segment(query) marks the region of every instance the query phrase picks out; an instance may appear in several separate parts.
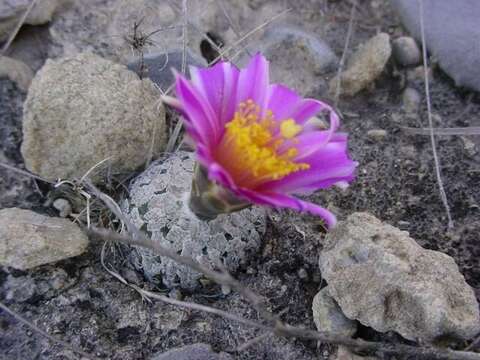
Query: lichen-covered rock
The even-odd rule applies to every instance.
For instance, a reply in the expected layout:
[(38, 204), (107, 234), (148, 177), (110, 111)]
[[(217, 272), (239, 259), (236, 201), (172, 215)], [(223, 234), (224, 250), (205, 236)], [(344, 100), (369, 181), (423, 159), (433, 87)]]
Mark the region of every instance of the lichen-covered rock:
[[(192, 153), (180, 151), (163, 160), (154, 163), (131, 184), (128, 198), (122, 206), (136, 226), (151, 236), (152, 240), (176, 250), (180, 254), (191, 257), (214, 268), (220, 260), (232, 272), (246, 263), (251, 256), (256, 254), (261, 244), (261, 236), (265, 230), (265, 211), (261, 208), (254, 207), (230, 214), (224, 214), (208, 222), (199, 220), (191, 213), (186, 202), (190, 191), (195, 157)], [(188, 289), (194, 289), (199, 286), (198, 281), (202, 275), (171, 260), (156, 256), (147, 250), (136, 249), (139, 256), (137, 265), (150, 280), (159, 277), (168, 288), (177, 286)]]
[(6, 77), (17, 84), (20, 89), (26, 92), (33, 78), (34, 74), (32, 70), (24, 63), (18, 60), (13, 59), (6, 56), (0, 56), (0, 77)]
[[(13, 31), (29, 6), (32, 0), (2, 0), (0, 3), (0, 41), (6, 40), (9, 36), (11, 31)], [(66, 0), (38, 0), (26, 18), (24, 24), (37, 25), (44, 24), (50, 21), (56, 9), (67, 2)]]
[(304, 96), (321, 93), (327, 91), (327, 85), (324, 79), (324, 74), (334, 70), (338, 59), (328, 44), (316, 36), (305, 32), (300, 29), (289, 26), (280, 27), (268, 30), (262, 38), (257, 43), (252, 45), (251, 48), (258, 49), (265, 55), (268, 60), (272, 62), (270, 77), (273, 82), (281, 83), (291, 87)]
[(24, 106), (23, 141), (21, 150), (25, 160), (26, 167), (31, 171), (48, 179), (80, 177), (93, 166), (109, 157), (110, 169), (112, 173), (120, 173), (132, 171), (146, 162), (153, 144), (153, 156), (157, 155), (163, 150), (165, 143), (165, 113), (163, 107), (158, 107), (159, 93), (149, 79), (141, 80), (124, 66), (109, 61), (89, 53), (84, 53), (71, 58), (66, 58), (55, 61), (48, 61), (33, 80)]
[(22, 270), (30, 269), (40, 265), (54, 262), (82, 254), (85, 250), (88, 244), (88, 237), (81, 231), (79, 227), (68, 220), (41, 215), (29, 210), (25, 210), (14, 208), (0, 209), (0, 264)]
[[(351, 96), (366, 88), (376, 80), (383, 71), (388, 60), (389, 60), (391, 53), (390, 36), (385, 33), (380, 33), (369, 40), (354, 53), (348, 63), (348, 67), (340, 76), (340, 84), (341, 94)], [(330, 82), (329, 87), (329, 93), (335, 94), (338, 84), (338, 77), (334, 77)]]
[(349, 319), (345, 316), (340, 308), (333, 298), (329, 295), (328, 286), (318, 292), (313, 300), (312, 307), (313, 316), (315, 324), (318, 330), (322, 332), (327, 332), (333, 335), (337, 334), (343, 336), (350, 337), (354, 335), (357, 329), (357, 325), (355, 321)]
[(413, 341), (434, 342), (438, 340), (468, 339), (477, 334), (480, 329), (480, 320), (478, 306), (473, 290), (465, 281), (453, 259), (449, 256), (437, 251), (427, 250), (418, 245), (407, 233), (382, 222), (369, 213), (354, 213), (341, 223), (327, 236), (325, 246), (320, 256), (320, 267), (323, 277), (327, 280), (330, 295), (334, 298), (348, 318), (358, 320), (363, 324), (381, 332), (394, 331)]

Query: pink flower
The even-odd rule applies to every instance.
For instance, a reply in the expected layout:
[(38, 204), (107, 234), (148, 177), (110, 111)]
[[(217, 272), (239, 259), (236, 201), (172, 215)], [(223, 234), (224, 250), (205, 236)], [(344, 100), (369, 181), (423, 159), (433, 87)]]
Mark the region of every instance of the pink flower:
[[(289, 208), (318, 215), (324, 219), (329, 228), (335, 225), (337, 219), (331, 212), (315, 204), (296, 198), (291, 194), (305, 194), (334, 185), (345, 187), (352, 180), (357, 163), (349, 159), (347, 152), (347, 134), (336, 132), (340, 119), (330, 106), (318, 100), (304, 99), (285, 86), (269, 83), (268, 61), (260, 54), (256, 54), (246, 68), (240, 70), (228, 62), (220, 62), (210, 68), (202, 69), (191, 67), (191, 81), (176, 73), (176, 98), (164, 97), (164, 102), (179, 110), (183, 114), (187, 132), (196, 144), (197, 159), (212, 181), (227, 189), (237, 197), (250, 203), (278, 208)], [(308, 123), (309, 119), (322, 111), (328, 111), (330, 120), (330, 129), (322, 131)]]

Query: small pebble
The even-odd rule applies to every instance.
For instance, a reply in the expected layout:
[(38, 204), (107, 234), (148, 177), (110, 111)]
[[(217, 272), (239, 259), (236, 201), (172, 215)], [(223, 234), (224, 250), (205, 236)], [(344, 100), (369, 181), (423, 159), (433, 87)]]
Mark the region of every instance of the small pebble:
[(394, 57), (398, 64), (405, 66), (414, 66), (419, 64), (421, 60), (421, 52), (415, 40), (411, 37), (403, 36), (396, 39), (392, 42), (392, 52)]
[[(422, 66), (418, 66), (416, 67), (408, 70), (407, 73), (407, 80), (411, 82), (421, 80), (423, 81), (425, 78), (425, 74), (424, 67)], [(427, 71), (428, 77), (430, 81), (433, 80), (433, 72), (431, 68), (429, 67)]]
[(300, 279), (304, 280), (308, 279), (308, 274), (305, 268), (300, 268), (297, 273)]
[(421, 96), (419, 92), (415, 89), (409, 87), (404, 90), (402, 97), (404, 110), (408, 113), (416, 113), (419, 111), (421, 100)]
[(464, 149), (465, 149), (469, 156), (474, 156), (476, 153), (477, 152), (475, 143), (469, 138), (465, 136), (460, 136), (461, 141), (462, 139)]
[(59, 211), (59, 216), (63, 218), (67, 217), (72, 213), (72, 209), (71, 205), (69, 201), (63, 198), (57, 198), (52, 204), (55, 209)]
[(387, 135), (388, 134), (386, 130), (380, 129), (372, 129), (367, 132), (367, 136), (372, 140), (377, 141), (381, 141), (385, 139)]

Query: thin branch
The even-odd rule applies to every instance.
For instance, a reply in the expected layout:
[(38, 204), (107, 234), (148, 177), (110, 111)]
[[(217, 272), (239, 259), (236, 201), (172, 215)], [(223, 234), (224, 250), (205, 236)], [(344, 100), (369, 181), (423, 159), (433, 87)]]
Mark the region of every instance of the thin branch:
[(89, 359), (100, 359), (93, 355), (87, 353), (77, 348), (72, 345), (49, 334), (32, 323), (19, 314), (12, 310), (0, 301), (0, 308), (4, 311), (9, 314), (17, 320), (27, 326), (35, 332), (38, 333), (54, 343), (56, 343), (68, 349)]
[(261, 24), (248, 32), (236, 41), (230, 46), (224, 48), (219, 51), (219, 55), (208, 64), (210, 65), (214, 64), (218, 61), (221, 60), (223, 56), (224, 56), (233, 50), (245, 40), (250, 37), (254, 34), (267, 26), (274, 21), (283, 16), (292, 9), (288, 8), (283, 11), (277, 14), (270, 19)]
[(236, 352), (242, 352), (246, 350), (248, 348), (264, 340), (273, 334), (270, 332), (266, 332), (249, 340), (241, 345), (237, 347)]
[(423, 0), (418, 0), (419, 4), (420, 20), (420, 25), (422, 45), (423, 65), (424, 69), (425, 87), (426, 99), (427, 103), (428, 119), (432, 149), (434, 159), (435, 171), (441, 199), (445, 208), (448, 220), (448, 228), (453, 228), (454, 224), (451, 215), (447, 197), (445, 192), (441, 175), (440, 164), (436, 149), (435, 137), (433, 130), (433, 126), (429, 85), (428, 71), (427, 50), (425, 37), (424, 20), (423, 4)]
[(349, 21), (344, 47), (340, 61), (336, 77), (337, 82), (335, 90), (334, 99), (334, 107), (337, 107), (339, 98), (341, 93), (341, 74), (342, 74), (346, 59), (346, 55), (348, 50), (351, 38), (353, 31), (353, 26), (356, 12), (356, 8), (357, 2), (354, 0), (352, 4)]
[(187, 36), (187, 22), (188, 0), (182, 0), (182, 58), (181, 71), (184, 75), (186, 70), (186, 66)]
[[(230, 16), (226, 8), (224, 0), (215, 0), (222, 11), (230, 26), (237, 38), (237, 39), (241, 38), (240, 32), (237, 26), (233, 20)], [(252, 55), (246, 47), (241, 48), (242, 53), (244, 50), (249, 56), (253, 56)]]
[[(208, 42), (217, 52), (221, 52), (221, 48), (207, 35), (205, 31), (201, 30), (196, 24), (192, 22), (187, 20), (188, 25), (192, 27), (195, 31), (201, 34), (202, 38)], [(183, 10), (173, 1), (167, 0), (170, 5), (174, 11), (174, 12), (179, 13)]]
[(434, 135), (446, 136), (463, 135), (467, 136), (474, 135), (480, 135), (480, 127), (469, 127), (447, 128), (423, 128), (405, 127), (400, 128), (407, 133), (417, 135), (426, 135), (431, 136), (431, 132), (433, 131)]
[(56, 183), (36, 175), (29, 172), (4, 163), (0, 163), (0, 167), (1, 167), (5, 168), (9, 170), (25, 176), (53, 185)]
[(13, 30), (3, 47), (0, 54), (1, 56), (5, 55), (8, 49), (26, 20), (26, 19), (36, 4), (37, 0), (32, 0), (28, 7), (27, 8), (24, 14), (20, 19), (16, 26)]
[(273, 329), (269, 326), (263, 325), (255, 321), (250, 320), (233, 314), (229, 312), (208, 306), (195, 303), (178, 300), (156, 293), (142, 289), (135, 285), (131, 284), (130, 286), (134, 288), (139, 292), (150, 298), (156, 299), (169, 304), (181, 307), (205, 312), (209, 313), (228, 319), (241, 323), (248, 326), (264, 330), (270, 330)]

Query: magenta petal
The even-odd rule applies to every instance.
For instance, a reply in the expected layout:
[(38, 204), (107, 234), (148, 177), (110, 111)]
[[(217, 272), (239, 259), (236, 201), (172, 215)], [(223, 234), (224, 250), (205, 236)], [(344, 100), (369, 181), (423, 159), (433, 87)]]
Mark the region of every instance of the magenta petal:
[(285, 86), (280, 84), (272, 84), (269, 88), (268, 99), (265, 110), (271, 110), (273, 114), (275, 119), (278, 121), (284, 120), (290, 118), (293, 110), (300, 103), (302, 99), (297, 93)]
[(231, 100), (236, 98), (237, 84), (240, 71), (234, 65), (224, 62), (219, 62), (211, 68), (200, 69), (192, 66), (190, 70), (192, 81), (195, 86), (209, 102), (211, 107), (220, 123), (221, 131), (223, 129), (224, 124), (232, 119), (237, 105)]
[(324, 219), (329, 229), (335, 226), (336, 222), (336, 218), (335, 215), (326, 209), (315, 204), (304, 201), (294, 197), (282, 194), (270, 192), (262, 192), (264, 193), (250, 191), (242, 189), (241, 191), (244, 197), (254, 203), (266, 205), (277, 208), (290, 208), (302, 212), (308, 212), (321, 217)]
[(338, 116), (332, 108), (328, 105), (320, 101), (313, 99), (303, 99), (290, 116), (298, 123), (302, 125), (306, 123), (309, 119), (317, 114), (321, 111), (328, 111), (330, 119), (330, 126), (334, 131), (338, 128), (339, 124), (339, 120)]
[(319, 151), (330, 142), (343, 142), (345, 145), (347, 142), (347, 134), (343, 133), (335, 133), (332, 127), (329, 131), (316, 131), (303, 133), (297, 137), (298, 144), (294, 145), (298, 152), (298, 154), (295, 158), (295, 162), (302, 162), (306, 158)]
[(196, 135), (200, 137), (201, 141), (206, 144), (215, 143), (219, 138), (221, 134), (219, 127), (218, 121), (209, 103), (196, 88), (192, 86), (189, 82), (180, 75), (176, 74), (177, 78), (176, 85), (176, 93), (183, 105), (182, 112), (184, 113), (186, 122), (195, 130)]
[(254, 101), (261, 109), (265, 109), (265, 104), (267, 100), (267, 96), (269, 84), (269, 73), (267, 60), (258, 52), (251, 60), (247, 67), (240, 71), (237, 90), (236, 104), (250, 99)]
[(356, 167), (358, 164), (348, 158), (346, 139), (342, 140), (338, 139), (340, 141), (330, 142), (317, 151), (302, 159), (302, 162), (306, 162), (310, 165), (309, 169), (293, 173), (279, 180), (267, 182), (258, 187), (257, 190), (262, 191), (270, 191), (290, 193), (302, 193), (306, 191), (311, 191), (312, 187), (316, 185), (318, 190), (323, 187), (319, 185), (331, 185), (328, 179), (335, 179), (335, 182), (344, 180), (349, 182), (351, 180)]

